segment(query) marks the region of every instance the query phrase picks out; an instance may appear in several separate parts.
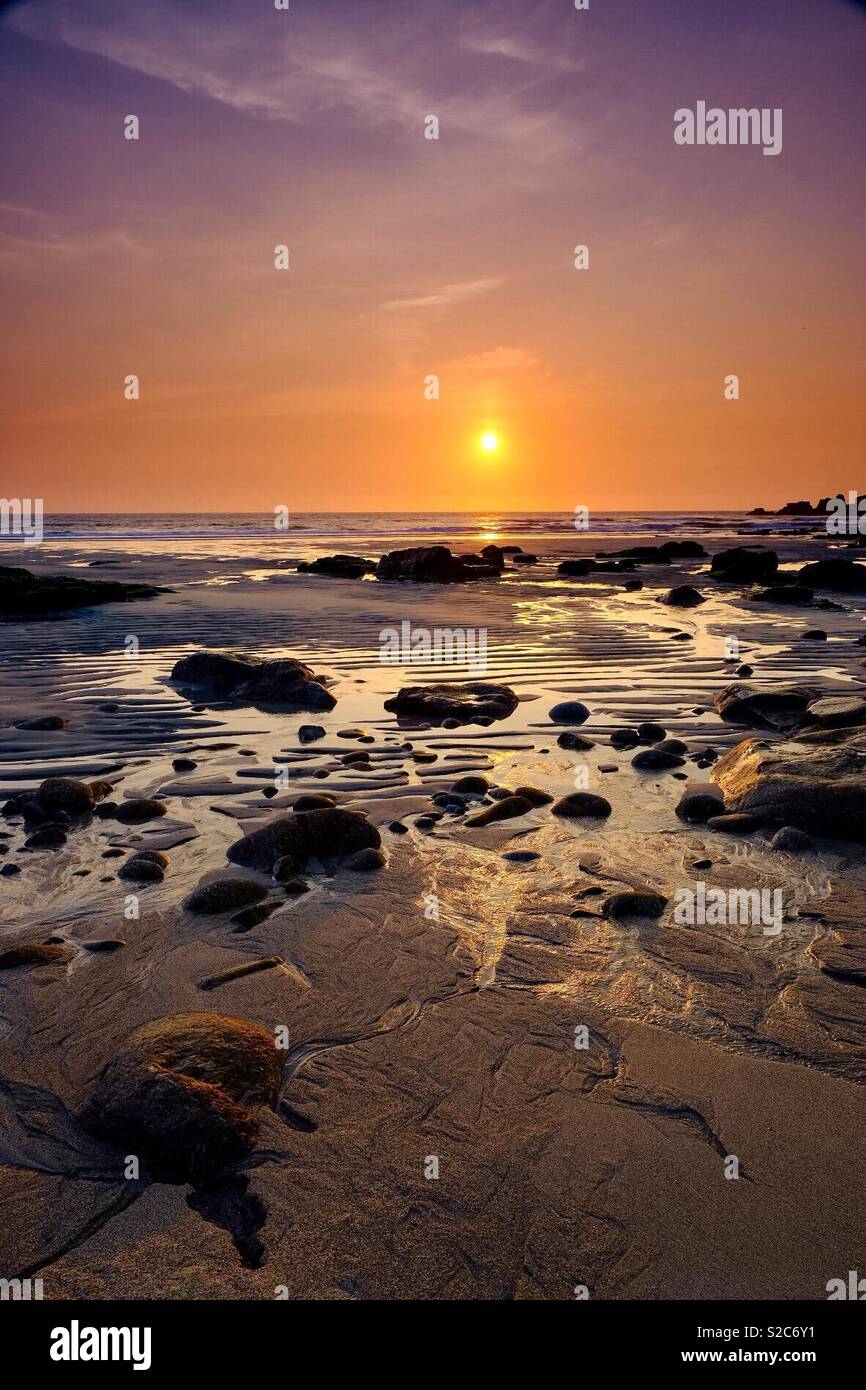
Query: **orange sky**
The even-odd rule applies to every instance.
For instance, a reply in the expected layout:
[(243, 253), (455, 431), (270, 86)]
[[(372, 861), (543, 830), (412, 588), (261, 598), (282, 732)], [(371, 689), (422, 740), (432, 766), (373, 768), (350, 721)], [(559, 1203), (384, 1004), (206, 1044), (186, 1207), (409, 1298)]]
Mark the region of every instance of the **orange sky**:
[[(864, 377), (862, 90), (866, 89), (866, 17), (843, 1), (774, 0), (734, 17), (712, 0), (571, 9), (562, 2), (299, 4), (282, 13), (128, 0), (24, 0), (3, 21), (1, 114), (14, 151), (0, 191), (0, 265), (6, 308), (3, 343), (4, 496), (42, 496), (49, 511), (471, 510), (628, 509), (767, 506), (862, 486)], [(784, 109), (784, 151), (775, 159), (754, 148), (681, 148), (673, 143), (673, 110), (697, 101)], [(122, 139), (126, 113), (141, 115), (141, 140)], [(590, 245), (590, 270), (572, 268), (575, 243)], [(122, 399), (128, 372), (141, 377), (141, 400)], [(741, 377), (741, 400), (723, 399), (726, 374)], [(273, 269), (275, 244), (290, 246), (291, 269)], [(424, 116), (439, 115), (440, 140), (424, 140)], [(479, 450), (482, 430), (501, 438), (495, 455)], [(424, 380), (439, 375), (440, 400), (425, 400)]]

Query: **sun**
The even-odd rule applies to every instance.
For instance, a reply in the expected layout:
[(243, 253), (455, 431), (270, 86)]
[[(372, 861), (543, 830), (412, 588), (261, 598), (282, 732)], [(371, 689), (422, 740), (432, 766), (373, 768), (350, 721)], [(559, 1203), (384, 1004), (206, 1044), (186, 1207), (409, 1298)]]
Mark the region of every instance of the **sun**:
[(486, 452), (496, 452), (499, 442), (497, 435), (492, 432), (486, 432), (480, 437), (481, 448)]

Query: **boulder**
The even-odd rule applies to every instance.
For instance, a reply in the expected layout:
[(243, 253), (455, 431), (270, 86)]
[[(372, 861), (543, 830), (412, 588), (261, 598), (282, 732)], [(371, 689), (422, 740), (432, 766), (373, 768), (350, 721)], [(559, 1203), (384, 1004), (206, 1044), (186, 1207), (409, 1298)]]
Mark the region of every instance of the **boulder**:
[(114, 814), (114, 818), (124, 824), (138, 824), (164, 816), (167, 810), (165, 803), (151, 798), (131, 798), (118, 804)]
[(662, 771), (684, 766), (684, 758), (678, 754), (656, 747), (645, 749), (634, 756), (631, 761), (632, 766), (638, 770), (650, 771), (657, 770)]
[(231, 878), (211, 882), (196, 889), (183, 904), (186, 910), (196, 914), (213, 915), (232, 912), (259, 902), (267, 896), (267, 888), (253, 880), (238, 878)]
[(93, 788), (90, 784), (71, 778), (58, 777), (45, 779), (40, 785), (34, 797), (47, 816), (62, 810), (72, 816), (86, 816), (91, 812), (96, 800)]
[(239, 703), (263, 702), (282, 705), (296, 710), (330, 710), (337, 702), (312, 669), (300, 662), (290, 658), (271, 661), (258, 660), (248, 656), (211, 652), (198, 652), (179, 660), (172, 669), (171, 679), (180, 683), (203, 687), (211, 696)]
[(659, 601), (670, 606), (688, 608), (694, 607), (706, 602), (705, 597), (691, 585), (685, 584), (674, 587)]
[[(231, 862), (266, 873), (271, 873), (277, 861), (283, 858), (293, 861), (295, 873), (299, 872), (311, 858), (345, 858), (364, 848), (379, 848), (382, 842), (379, 833), (362, 812), (334, 807), (330, 807), (278, 817), (232, 844), (226, 853)], [(282, 872), (287, 872), (291, 865), (283, 865)]]
[(617, 893), (606, 899), (602, 910), (604, 917), (618, 919), (633, 916), (649, 917), (656, 919), (661, 916), (667, 905), (667, 900), (664, 896), (650, 892), (631, 891)]
[(587, 792), (574, 792), (564, 797), (552, 806), (552, 813), (558, 816), (568, 818), (593, 817), (598, 818), (605, 818), (610, 815), (612, 809), (610, 803), (602, 796)]
[(455, 557), (449, 548), (443, 545), (429, 547), (420, 547), (397, 550), (381, 556), (376, 568), (377, 578), (384, 581), (405, 581), (443, 583), (463, 582), (481, 578), (499, 578), (500, 566), (495, 563), (484, 563), (474, 557)]
[(866, 724), (866, 695), (845, 695), (819, 698), (808, 705), (804, 717), (803, 723), (810, 727), (827, 729), (860, 726)]
[(0, 953), (0, 970), (7, 970), (19, 968), (61, 963), (70, 958), (70, 951), (60, 944), (38, 943), (10, 948)]
[(613, 552), (598, 551), (598, 558), (613, 558), (634, 559), (642, 563), (666, 564), (676, 559), (705, 558), (707, 552), (699, 542), (686, 540), (670, 540), (659, 546), (637, 546)]
[(139, 1028), (107, 1063), (80, 1116), (86, 1129), (128, 1153), (136, 1153), (150, 1172), (160, 1180), (204, 1184), (249, 1154), (258, 1129), (253, 1110), (262, 1106), (276, 1107), (281, 1078), (283, 1055), (275, 1048), (273, 1034), (257, 1024), (216, 1014), (194, 1013), (166, 1017)]
[(461, 684), (444, 683), (400, 688), (396, 696), (384, 702), (384, 708), (397, 714), (429, 720), (441, 720), (445, 718), (456, 718), (463, 722), (471, 722), (481, 716), (502, 720), (514, 712), (519, 702), (518, 698), (511, 689), (505, 686), (479, 682)]
[(509, 795), (489, 806), (466, 821), (466, 825), (472, 827), (481, 827), (500, 821), (520, 817), (526, 814), (533, 809), (533, 802), (524, 796), (516, 795)]
[(784, 606), (810, 606), (814, 600), (814, 594), (812, 589), (796, 584), (776, 585), (759, 591), (752, 596), (755, 601)]
[(363, 575), (376, 572), (376, 562), (354, 555), (337, 554), (329, 557), (320, 557), (312, 562), (300, 562), (297, 567), (298, 572), (305, 573), (320, 574), (332, 577), (350, 578), (354, 579), (363, 577)]
[(772, 729), (784, 732), (792, 730), (801, 724), (810, 704), (820, 699), (822, 693), (820, 687), (803, 684), (782, 684), (764, 688), (745, 682), (735, 682), (716, 694), (713, 701), (714, 708), (725, 722)]
[(578, 701), (565, 701), (554, 706), (549, 712), (549, 718), (554, 724), (577, 726), (583, 724), (589, 717), (590, 711), (584, 704)]
[(153, 597), (171, 590), (152, 585), (83, 579), (61, 575), (37, 576), (24, 568), (0, 566), (0, 616), (36, 617), (49, 613), (116, 602), (125, 602)]
[(833, 743), (810, 743), (788, 740), (771, 744), (756, 738), (746, 739), (730, 750), (713, 767), (709, 775), (723, 793), (727, 811), (747, 813), (813, 834), (866, 841), (866, 732), (860, 730)]
[(778, 570), (778, 555), (774, 551), (761, 547), (735, 547), (718, 552), (713, 556), (711, 564), (711, 575), (724, 582), (749, 584), (757, 582), (768, 583), (772, 581)]
[(801, 585), (815, 588), (847, 593), (866, 593), (866, 565), (841, 558), (832, 558), (806, 564), (799, 572), (798, 581)]

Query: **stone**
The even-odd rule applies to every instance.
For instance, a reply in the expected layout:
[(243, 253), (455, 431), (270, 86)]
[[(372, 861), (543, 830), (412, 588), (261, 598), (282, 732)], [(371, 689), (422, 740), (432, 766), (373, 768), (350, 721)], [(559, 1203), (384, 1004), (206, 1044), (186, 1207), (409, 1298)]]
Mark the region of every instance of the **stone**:
[(294, 812), (298, 813), (335, 806), (338, 802), (333, 794), (321, 793), (307, 793), (299, 796), (293, 805)]
[(643, 722), (638, 725), (637, 730), (638, 737), (641, 742), (653, 744), (659, 743), (666, 738), (666, 730), (659, 724), (652, 722)]
[(814, 744), (791, 740), (770, 744), (754, 737), (737, 744), (716, 763), (709, 774), (722, 791), (728, 811), (755, 814), (763, 820), (803, 830), (809, 834), (861, 841), (866, 840), (866, 732), (860, 730), (834, 743)]
[(828, 640), (828, 635), (825, 630), (817, 629), (810, 629), (800, 634), (801, 640), (822, 641)]
[(279, 858), (288, 857), (294, 861), (295, 871), (301, 871), (310, 858), (344, 858), (363, 848), (380, 848), (381, 840), (378, 831), (361, 812), (335, 807), (330, 807), (272, 819), (268, 824), (233, 843), (226, 853), (231, 862), (269, 874)]
[(805, 852), (812, 848), (812, 839), (807, 833), (793, 826), (785, 826), (776, 832), (770, 843), (772, 849), (780, 852), (797, 853)]
[(70, 953), (65, 947), (55, 944), (42, 943), (13, 947), (0, 953), (0, 970), (8, 970), (28, 966), (36, 966), (59, 963), (69, 959)]
[(588, 792), (574, 792), (564, 797), (552, 806), (552, 813), (557, 816), (569, 818), (591, 817), (598, 818), (607, 818), (611, 813), (611, 805), (604, 797)]
[(811, 588), (828, 589), (835, 592), (856, 593), (866, 592), (866, 566), (843, 558), (832, 558), (806, 564), (799, 572), (798, 581), (801, 585)]
[(449, 548), (443, 545), (429, 547), (419, 547), (397, 550), (384, 555), (380, 559), (376, 568), (377, 578), (382, 581), (405, 581), (443, 583), (465, 582), (476, 579), (500, 577), (500, 566), (495, 563), (485, 563), (476, 557), (455, 557)]
[(63, 847), (67, 842), (67, 836), (65, 831), (61, 826), (48, 824), (38, 828), (24, 841), (24, 848), (30, 850), (55, 850)]
[(557, 745), (563, 748), (574, 751), (588, 751), (594, 747), (594, 742), (585, 736), (569, 732), (563, 732), (557, 736)]
[(255, 1023), (215, 1014), (193, 1013), (162, 1018), (139, 1028), (107, 1063), (80, 1115), (86, 1129), (127, 1153), (135, 1153), (153, 1176), (163, 1181), (209, 1183), (226, 1168), (239, 1162), (250, 1153), (258, 1128), (253, 1110), (262, 1106), (275, 1107), (279, 1092), (284, 1056), (275, 1048), (273, 1034)]
[(312, 725), (301, 725), (298, 730), (298, 739), (301, 744), (305, 745), (325, 737), (326, 731), (322, 726)]
[(114, 819), (124, 824), (138, 824), (165, 816), (167, 809), (165, 803), (149, 798), (132, 798), (118, 804), (117, 808), (114, 814)]
[(443, 683), (405, 687), (384, 703), (384, 708), (399, 715), (440, 720), (454, 716), (463, 722), (470, 722), (481, 714), (496, 719), (504, 719), (514, 712), (519, 702), (514, 692), (506, 686), (479, 682), (460, 684)]
[(584, 704), (578, 701), (566, 701), (555, 705), (549, 712), (548, 716), (553, 723), (578, 726), (584, 723), (589, 717), (590, 711)]
[(489, 781), (481, 775), (466, 775), (454, 782), (451, 788), (452, 792), (474, 796), (485, 795), (489, 789)]
[(801, 723), (809, 705), (821, 697), (821, 687), (804, 684), (781, 684), (763, 687), (744, 682), (735, 682), (714, 696), (713, 706), (725, 722), (772, 729), (783, 732), (793, 729)]
[(47, 715), (28, 719), (18, 722), (15, 727), (21, 730), (40, 731), (59, 731), (69, 726), (69, 720), (57, 715)]
[(536, 807), (552, 803), (554, 799), (552, 795), (540, 789), (531, 786), (521, 785), (514, 789), (514, 796), (527, 800), (532, 805)]
[(466, 825), (472, 827), (482, 827), (495, 822), (520, 817), (526, 814), (533, 809), (533, 803), (526, 798), (518, 795), (509, 795), (466, 820)]
[(767, 583), (772, 581), (778, 570), (779, 561), (776, 552), (762, 547), (735, 547), (718, 552), (713, 557), (711, 563), (711, 574), (723, 582), (752, 584), (756, 582)]
[(707, 822), (708, 828), (715, 831), (732, 834), (749, 834), (759, 829), (763, 823), (762, 817), (747, 813), (742, 812), (738, 813), (727, 813), (710, 817)]
[(354, 555), (337, 554), (332, 556), (318, 558), (312, 562), (300, 562), (297, 567), (298, 572), (303, 573), (321, 574), (325, 576), (356, 579), (376, 572), (376, 562)]
[(196, 761), (192, 759), (184, 757), (180, 757), (173, 760), (172, 765), (174, 771), (182, 773), (192, 771), (196, 769), (198, 765)]
[(808, 606), (812, 604), (814, 599), (814, 593), (812, 589), (800, 585), (791, 584), (771, 586), (752, 595), (755, 601), (784, 606)]
[(248, 656), (202, 651), (183, 658), (176, 663), (171, 672), (171, 679), (180, 683), (204, 687), (213, 695), (240, 704), (261, 701), (301, 710), (331, 710), (337, 702), (318, 676), (306, 665), (293, 659), (262, 661)]
[(91, 812), (96, 800), (91, 785), (77, 779), (61, 777), (44, 779), (35, 793), (35, 799), (47, 815), (57, 811), (64, 811), (73, 816), (85, 816)]
[(186, 910), (193, 913), (208, 915), (221, 914), (237, 910), (258, 902), (267, 896), (268, 891), (266, 887), (252, 880), (240, 878), (217, 880), (197, 888), (189, 897), (184, 904)]
[(706, 602), (705, 597), (691, 585), (686, 584), (673, 587), (660, 601), (664, 604), (677, 607), (689, 608), (697, 606)]
[(374, 871), (386, 866), (386, 857), (384, 852), (381, 848), (367, 847), (357, 851), (348, 857), (345, 864), (346, 868), (353, 871), (363, 872)]
[(616, 919), (633, 916), (647, 917), (658, 919), (663, 913), (667, 905), (667, 900), (664, 896), (650, 892), (630, 891), (617, 893), (606, 899), (602, 909), (604, 917)]
[(697, 792), (686, 792), (675, 808), (675, 812), (678, 817), (688, 822), (705, 823), (712, 817), (718, 816), (724, 809), (724, 803), (721, 796)]
[(162, 882), (165, 876), (164, 869), (160, 864), (148, 856), (140, 854), (133, 854), (119, 870), (118, 875), (120, 879), (138, 882)]
[(103, 604), (151, 598), (171, 590), (150, 585), (74, 578), (64, 575), (37, 576), (24, 568), (0, 566), (0, 616), (37, 617), (50, 613)]
[(685, 760), (680, 755), (657, 748), (649, 748), (638, 753), (631, 759), (631, 764), (636, 770), (643, 771), (666, 770), (683, 766)]
[(808, 705), (803, 722), (805, 726), (827, 729), (860, 726), (866, 724), (866, 696), (858, 695), (821, 697)]

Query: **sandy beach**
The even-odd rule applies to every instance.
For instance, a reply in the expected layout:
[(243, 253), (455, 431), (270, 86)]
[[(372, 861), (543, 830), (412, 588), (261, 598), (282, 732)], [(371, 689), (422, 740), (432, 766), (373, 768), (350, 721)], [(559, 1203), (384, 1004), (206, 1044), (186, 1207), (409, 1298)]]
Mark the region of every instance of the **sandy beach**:
[[(55, 947), (0, 970), (0, 1206), (4, 1271), (44, 1280), (44, 1298), (264, 1299), (826, 1299), (828, 1281), (855, 1267), (862, 1248), (860, 1138), (866, 1118), (866, 960), (862, 949), (863, 821), (858, 819), (866, 594), (815, 587), (811, 603), (756, 600), (757, 585), (712, 574), (713, 555), (744, 545), (776, 553), (779, 576), (825, 558), (857, 559), (819, 524), (716, 513), (698, 517), (609, 518), (584, 534), (556, 518), (433, 518), (422, 538), (403, 519), (367, 518), (271, 536), (253, 522), (216, 536), (186, 522), (47, 537), (40, 547), (3, 545), (3, 565), (165, 588), (153, 598), (3, 621), (0, 781), (3, 802), (0, 948)], [(188, 1014), (241, 1020), (276, 1038), (278, 1077), (271, 1095), (245, 1101), (256, 1127), (242, 1155), (184, 1173), (160, 1168), (159, 1137), (115, 1128), (113, 1072), (138, 1079), (137, 1029)], [(171, 676), (177, 662), (200, 651), (306, 663), (335, 702), (332, 709), (286, 709), (269, 700), (221, 698)], [(381, 845), (344, 854), (306, 850), (282, 875), (226, 856), (231, 846), (285, 818), (330, 815), (329, 807), (358, 814)], [(504, 548), (501, 575), (448, 584), (298, 572), (296, 564), (347, 552), (372, 561), (400, 548), (440, 544), (459, 554)], [(803, 758), (801, 840), (772, 843), (791, 820), (765, 810), (742, 820), (734, 758), (755, 738), (780, 760)], [(425, 719), (384, 709), (402, 687), (483, 681), (514, 692), (512, 712), (494, 719)], [(485, 663), (382, 662), (382, 632), (484, 631)], [(678, 895), (696, 889), (779, 892), (779, 922), (677, 921)], [(35, 817), (21, 808), (51, 778), (103, 784), (90, 814), (40, 820), (51, 846), (25, 848)], [(563, 576), (561, 563), (673, 540), (693, 541), (706, 555)], [(739, 680), (770, 700), (770, 714), (722, 718), (716, 698)], [(221, 911), (190, 909), (203, 888), (228, 881), (242, 886)], [(606, 800), (603, 814), (567, 814), (561, 803), (576, 793)], [(841, 746), (856, 768), (839, 781), (820, 767)], [(110, 808), (147, 800), (161, 809), (123, 823)], [(124, 878), (124, 865), (145, 851), (160, 872)], [(703, 818), (682, 811), (688, 796), (722, 798)], [(690, 584), (705, 601), (689, 607), (659, 601)], [(774, 704), (790, 686), (809, 689), (792, 715)], [(500, 820), (489, 813), (527, 788), (533, 795)], [(550, 711), (576, 701), (588, 712), (557, 723)]]

